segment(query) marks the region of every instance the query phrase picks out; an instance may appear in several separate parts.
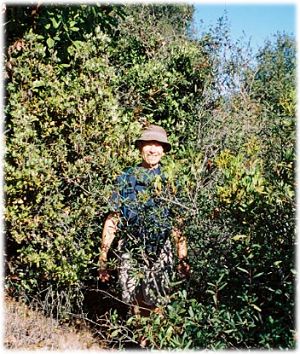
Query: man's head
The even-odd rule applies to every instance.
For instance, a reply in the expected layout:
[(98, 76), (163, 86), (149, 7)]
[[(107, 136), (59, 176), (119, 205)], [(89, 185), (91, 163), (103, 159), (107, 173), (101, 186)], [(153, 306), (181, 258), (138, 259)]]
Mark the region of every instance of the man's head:
[(145, 130), (144, 130), (141, 136), (135, 143), (136, 147), (138, 147), (141, 153), (143, 160), (143, 166), (147, 168), (156, 168), (165, 152), (170, 152), (171, 146), (167, 139), (167, 135), (165, 130), (159, 126), (155, 125), (151, 125)]

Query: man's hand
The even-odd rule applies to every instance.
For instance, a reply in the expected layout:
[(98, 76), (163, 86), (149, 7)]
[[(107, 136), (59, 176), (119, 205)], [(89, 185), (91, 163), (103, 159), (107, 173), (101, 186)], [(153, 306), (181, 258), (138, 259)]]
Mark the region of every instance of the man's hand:
[(109, 272), (105, 269), (100, 269), (99, 272), (99, 277), (100, 281), (104, 283), (109, 281), (110, 277), (110, 276)]
[(177, 269), (179, 273), (182, 277), (189, 278), (190, 276), (190, 266), (187, 260), (185, 259), (180, 259), (178, 264)]

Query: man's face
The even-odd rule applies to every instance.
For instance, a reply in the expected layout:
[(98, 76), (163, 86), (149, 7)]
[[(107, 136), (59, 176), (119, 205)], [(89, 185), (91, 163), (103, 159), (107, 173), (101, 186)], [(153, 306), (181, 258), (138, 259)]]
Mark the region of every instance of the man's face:
[(143, 160), (143, 166), (147, 168), (154, 168), (158, 167), (158, 165), (161, 159), (164, 154), (164, 150), (162, 144), (156, 141), (145, 141), (141, 143), (140, 150)]

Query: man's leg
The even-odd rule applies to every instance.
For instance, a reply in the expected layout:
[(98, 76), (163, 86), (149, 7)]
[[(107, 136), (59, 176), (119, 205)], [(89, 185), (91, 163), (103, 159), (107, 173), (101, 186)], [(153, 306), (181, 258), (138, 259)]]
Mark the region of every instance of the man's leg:
[(137, 285), (137, 279), (133, 276), (132, 272), (133, 264), (131, 256), (129, 253), (124, 253), (121, 257), (121, 261), (119, 273), (119, 281), (121, 286), (122, 292), (122, 301), (126, 303), (126, 304), (130, 306), (133, 303), (135, 299), (135, 293)]
[(172, 271), (174, 267), (173, 255), (172, 250), (171, 242), (167, 240), (157, 260), (150, 265), (146, 266), (144, 271), (145, 275), (142, 288), (144, 300), (147, 304), (151, 305), (154, 310), (158, 305), (163, 305), (169, 302), (168, 297), (170, 287)]

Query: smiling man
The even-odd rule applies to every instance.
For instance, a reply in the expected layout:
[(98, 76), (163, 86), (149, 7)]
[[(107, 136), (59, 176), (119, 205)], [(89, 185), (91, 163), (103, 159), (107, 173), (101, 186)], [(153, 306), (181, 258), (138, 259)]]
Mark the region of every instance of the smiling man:
[(130, 168), (117, 178), (116, 189), (112, 196), (112, 210), (104, 224), (100, 249), (99, 266), (100, 264), (99, 279), (103, 282), (108, 282), (110, 275), (106, 268), (107, 255), (115, 237), (119, 235), (119, 240), (116, 255), (120, 260), (119, 279), (122, 290), (122, 300), (129, 305), (132, 305), (135, 313), (148, 314), (149, 310), (167, 302), (170, 285), (170, 278), (174, 267), (172, 241), (173, 239), (179, 260), (177, 269), (182, 276), (188, 276), (190, 268), (187, 259), (187, 246), (186, 239), (178, 229), (172, 229), (172, 212), (170, 207), (160, 195), (165, 187), (166, 179), (161, 170), (160, 163), (161, 159), (171, 148), (166, 132), (162, 127), (155, 125), (150, 125), (135, 143), (140, 152), (142, 159), (142, 163), (135, 167)]

